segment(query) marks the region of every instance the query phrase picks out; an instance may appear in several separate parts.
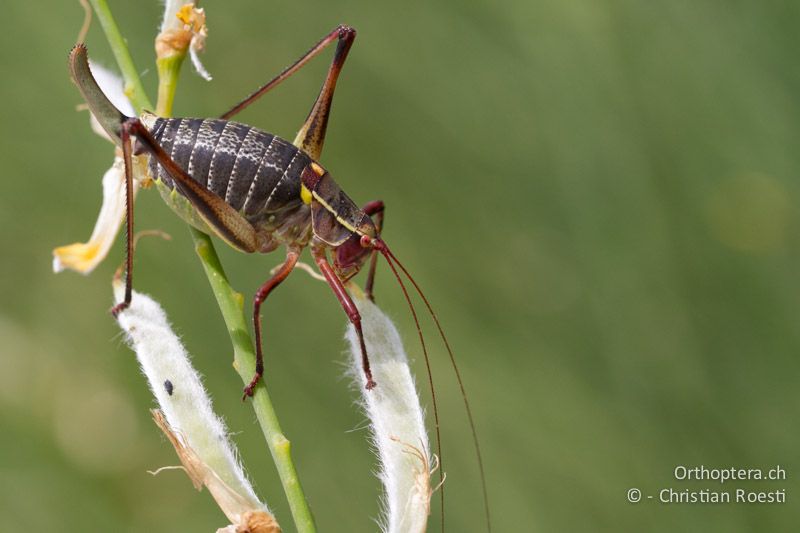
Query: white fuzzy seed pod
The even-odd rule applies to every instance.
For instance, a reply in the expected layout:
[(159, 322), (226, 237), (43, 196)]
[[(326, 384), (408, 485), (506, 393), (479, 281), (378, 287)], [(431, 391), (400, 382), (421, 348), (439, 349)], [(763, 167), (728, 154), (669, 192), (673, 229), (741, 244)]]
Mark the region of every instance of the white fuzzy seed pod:
[[(170, 326), (166, 314), (157, 302), (146, 295), (134, 292), (130, 306), (119, 314), (118, 321), (134, 351), (167, 423), (167, 428), (159, 424), (172, 441), (194, 482), (200, 481), (206, 485), (223, 511), (234, 524), (240, 524), (249, 512), (269, 512), (266, 505), (258, 499), (240, 464), (223, 422), (213, 411), (211, 401), (201, 382), (201, 378), (190, 362), (188, 353)], [(124, 284), (117, 280), (114, 287), (116, 301), (121, 302), (124, 295)]]
[(430, 508), (431, 487), (430, 483), (431, 463), (428, 439), (424, 424), (424, 416), (399, 333), (387, 316), (374, 304), (363, 298), (354, 298), (362, 318), (362, 325), (373, 376), (378, 386), (370, 390), (365, 390), (366, 380), (362, 370), (360, 343), (352, 324), (345, 335), (351, 347), (351, 369), (363, 397), (362, 403), (369, 418), (373, 439), (380, 461), (380, 476), (385, 492), (383, 503), (382, 530), (388, 533), (419, 533), (425, 531)]

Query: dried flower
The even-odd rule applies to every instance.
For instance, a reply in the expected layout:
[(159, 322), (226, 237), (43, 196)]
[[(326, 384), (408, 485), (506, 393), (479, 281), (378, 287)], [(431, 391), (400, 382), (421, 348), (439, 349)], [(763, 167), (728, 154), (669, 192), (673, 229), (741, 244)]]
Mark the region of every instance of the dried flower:
[(209, 82), (212, 78), (200, 61), (198, 53), (204, 49), (206, 39), (208, 34), (205, 13), (203, 8), (197, 8), (193, 2), (183, 2), (179, 0), (168, 0), (165, 4), (164, 17), (161, 25), (160, 32), (156, 39), (156, 52), (158, 58), (167, 58), (173, 55), (185, 54), (188, 49), (193, 66), (199, 75)]

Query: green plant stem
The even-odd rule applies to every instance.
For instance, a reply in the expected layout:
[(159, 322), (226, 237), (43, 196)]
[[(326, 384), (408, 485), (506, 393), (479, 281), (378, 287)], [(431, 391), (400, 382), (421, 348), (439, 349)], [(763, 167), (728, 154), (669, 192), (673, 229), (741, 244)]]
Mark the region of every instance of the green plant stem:
[[(197, 254), (201, 258), (203, 266), (223, 315), (234, 349), (234, 366), (245, 384), (249, 383), (255, 371), (255, 356), (252, 342), (243, 312), (243, 297), (230, 286), (210, 237), (206, 234), (195, 229), (191, 228)], [(298, 478), (291, 456), (291, 443), (283, 434), (265, 385), (260, 385), (256, 389), (252, 400), (256, 415), (268, 444), (291, 509), (295, 524), (299, 532), (312, 532), (316, 530), (312, 515)]]
[[(249, 383), (255, 371), (255, 355), (252, 341), (244, 315), (242, 295), (233, 289), (229, 283), (210, 237), (194, 228), (190, 228), (196, 251), (200, 259), (226, 324), (234, 350), (234, 366), (245, 384)], [(297, 530), (301, 533), (314, 533), (316, 529), (312, 515), (300, 483), (291, 455), (291, 443), (284, 435), (265, 385), (262, 380), (252, 399), (253, 407), (279, 474)], [(105, 0), (90, 0), (125, 79), (127, 95), (138, 112), (152, 107), (145, 93), (126, 44), (122, 37)], [(170, 116), (179, 72), (186, 51), (157, 60), (159, 79), (158, 101), (156, 111), (161, 116)]]
[(105, 0), (89, 0), (102, 27), (124, 79), (124, 92), (138, 113), (145, 109), (153, 109), (147, 97), (137, 71), (135, 67), (127, 46)]
[(176, 54), (163, 58), (157, 58), (156, 62), (159, 80), (156, 113), (157, 115), (167, 117), (172, 115), (172, 109), (179, 75), (181, 66), (185, 57), (185, 53), (181, 54)]

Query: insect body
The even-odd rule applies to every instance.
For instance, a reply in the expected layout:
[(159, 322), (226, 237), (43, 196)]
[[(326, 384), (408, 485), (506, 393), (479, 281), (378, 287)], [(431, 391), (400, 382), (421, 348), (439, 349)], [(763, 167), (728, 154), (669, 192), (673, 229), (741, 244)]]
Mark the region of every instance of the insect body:
[[(308, 155), (288, 141), (250, 126), (221, 119), (168, 119), (156, 118), (149, 130), (154, 138), (179, 166), (187, 172), (191, 178), (219, 197), (241, 214), (257, 229), (270, 235), (258, 251), (269, 252), (280, 244), (291, 243), (305, 245), (310, 239), (310, 209), (302, 199), (301, 172), (313, 162)], [(180, 193), (168, 171), (160, 165), (155, 157), (150, 157), (150, 170), (166, 201), (181, 215), (189, 214), (186, 220), (205, 232), (209, 230), (192, 216), (193, 210), (181, 205), (189, 202)]]
[[(282, 138), (247, 125), (221, 119), (165, 119), (147, 115), (142, 119), (153, 137), (177, 165), (195, 181), (223, 200), (246, 219), (259, 234), (258, 251), (264, 253), (272, 251), (280, 245), (305, 246), (316, 235), (312, 228), (312, 218), (317, 221), (317, 238), (332, 246), (342, 245), (342, 237), (349, 237), (358, 227), (361, 233), (374, 237), (376, 230), (370, 218), (346, 195), (308, 154)], [(149, 167), (165, 201), (188, 222), (203, 231), (210, 231), (206, 223), (197, 216), (192, 206), (168, 171), (151, 155)], [(304, 185), (302, 175), (307, 168), (307, 182), (317, 181), (317, 188), (312, 192)], [(345, 279), (349, 278), (341, 263), (335, 261), (334, 265)], [(312, 217), (312, 205), (320, 202), (318, 213)], [(326, 222), (332, 225), (333, 229), (323, 227)]]
[[(354, 29), (340, 25), (291, 66), (217, 119), (185, 118), (162, 118), (146, 112), (140, 117), (127, 117), (109, 102), (90, 72), (85, 46), (77, 44), (70, 53), (71, 75), (100, 126), (121, 146), (125, 163), (127, 209), (126, 214), (127, 258), (125, 299), (111, 310), (115, 315), (130, 306), (132, 292), (133, 178), (133, 155), (147, 156), (149, 170), (167, 204), (191, 225), (204, 232), (215, 234), (240, 251), (268, 253), (282, 246), (286, 248), (286, 260), (256, 292), (252, 302), (256, 352), (256, 373), (244, 390), (244, 397), (252, 396), (263, 373), (260, 308), (264, 300), (293, 270), (303, 249), (309, 246), (315, 263), (349, 317), (359, 338), (367, 389), (374, 388), (359, 312), (343, 285), (371, 259), (365, 289), (371, 299), (377, 255), (383, 255), (401, 287), (417, 322), (417, 317), (397, 267), (412, 284), (430, 312), (445, 343), (458, 380), (469, 420), (482, 479), (483, 471), (474, 424), (458, 370), (437, 318), (418, 285), (380, 237), (384, 206), (382, 201), (373, 201), (360, 208), (339, 188), (329, 172), (319, 163), (336, 82), (355, 35)], [(338, 44), (324, 84), (306, 120), (293, 142), (244, 124), (231, 121), (231, 117), (298, 70), (334, 40)], [(440, 443), (437, 408), (433, 397), (437, 439)], [(484, 483), (484, 502), (488, 526), (488, 502)], [(166, 382), (166, 391), (172, 394), (172, 383)]]
[[(378, 235), (374, 223), (338, 186), (326, 171), (304, 151), (284, 139), (250, 126), (222, 119), (165, 119), (145, 114), (141, 120), (160, 149), (171, 155), (168, 162), (160, 158), (157, 152), (149, 156), (150, 171), (165, 201), (188, 222), (202, 231), (214, 230), (234, 247), (246, 252), (270, 252), (282, 245), (288, 249), (287, 269), (257, 294), (254, 320), (260, 348), (260, 326), (258, 307), (270, 290), (287, 276), (303, 248), (313, 241), (312, 252), (324, 273), (330, 269), (325, 256), (325, 248), (336, 249), (332, 268), (336, 276), (326, 275), (359, 331), (360, 321), (357, 311), (341, 285), (361, 269), (371, 241)], [(251, 226), (243, 237), (224, 224), (209, 225), (217, 218), (203, 215), (195, 206), (181, 181), (173, 177), (176, 165), (199, 186), (223, 201), (226, 211), (233, 211), (241, 218), (239, 222)], [(368, 388), (374, 387), (365, 348), (363, 358)], [(259, 367), (253, 381), (246, 391), (249, 396), (262, 371)]]
[[(240, 251), (266, 253), (284, 245), (288, 253), (284, 264), (255, 294), (253, 315), (257, 352), (256, 374), (245, 390), (245, 396), (251, 396), (263, 372), (259, 307), (272, 290), (286, 278), (295, 266), (303, 248), (309, 245), (316, 263), (354, 325), (359, 336), (367, 388), (374, 387), (358, 311), (342, 284), (359, 271), (370, 254), (377, 252), (388, 253), (388, 249), (378, 236), (379, 228), (369, 216), (374, 215), (380, 224), (384, 203), (375, 201), (361, 209), (341, 190), (327, 171), (316, 161), (321, 153), (336, 80), (355, 36), (353, 28), (339, 26), (299, 60), (219, 119), (161, 118), (146, 112), (140, 118), (126, 116), (113, 106), (97, 85), (90, 71), (85, 46), (77, 45), (70, 54), (71, 75), (101, 125), (122, 147), (125, 161), (128, 200), (132, 199), (132, 155), (147, 155), (151, 174), (166, 202), (185, 220), (202, 231), (214, 233)], [(294, 143), (247, 125), (227, 119), (289, 76), (335, 39), (339, 42), (332, 64), (316, 102)], [(129, 200), (127, 215), (128, 253), (125, 300), (111, 311), (117, 314), (129, 305), (132, 291), (132, 204)], [(375, 262), (372, 261), (366, 292), (371, 293)], [(334, 250), (333, 265), (327, 259), (327, 250)]]

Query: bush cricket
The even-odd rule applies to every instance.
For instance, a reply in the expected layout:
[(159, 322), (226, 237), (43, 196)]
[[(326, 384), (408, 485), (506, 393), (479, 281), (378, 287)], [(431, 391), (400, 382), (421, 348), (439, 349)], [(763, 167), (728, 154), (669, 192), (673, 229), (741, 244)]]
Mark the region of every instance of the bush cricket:
[[(355, 29), (342, 25), (334, 29), (298, 60), (218, 118), (162, 118), (146, 111), (139, 117), (128, 117), (113, 105), (99, 87), (89, 68), (86, 46), (78, 44), (71, 50), (69, 64), (72, 78), (101, 127), (122, 148), (126, 183), (126, 271), (124, 300), (111, 309), (115, 316), (130, 305), (132, 291), (133, 231), (133, 156), (147, 156), (149, 172), (165, 202), (185, 221), (204, 233), (214, 234), (239, 251), (267, 253), (284, 246), (287, 259), (254, 294), (252, 319), (255, 334), (256, 370), (242, 397), (252, 396), (264, 372), (261, 332), (260, 307), (271, 292), (291, 274), (303, 249), (309, 247), (317, 267), (345, 311), (358, 336), (367, 390), (377, 385), (372, 376), (358, 310), (344, 286), (370, 260), (364, 292), (372, 300), (377, 254), (382, 255), (394, 274), (411, 309), (427, 362), (427, 353), (417, 317), (400, 272), (411, 282), (431, 315), (447, 349), (460, 386), (472, 432), (481, 475), (488, 526), (488, 504), (481, 457), (472, 416), (455, 359), (435, 313), (416, 282), (380, 237), (384, 211), (383, 201), (373, 201), (360, 208), (338, 186), (327, 169), (319, 163), (337, 80), (356, 35)], [(322, 88), (294, 142), (229, 119), (293, 74), (335, 41), (336, 48)], [(441, 456), (438, 415), (434, 394), (433, 401), (438, 447)]]

